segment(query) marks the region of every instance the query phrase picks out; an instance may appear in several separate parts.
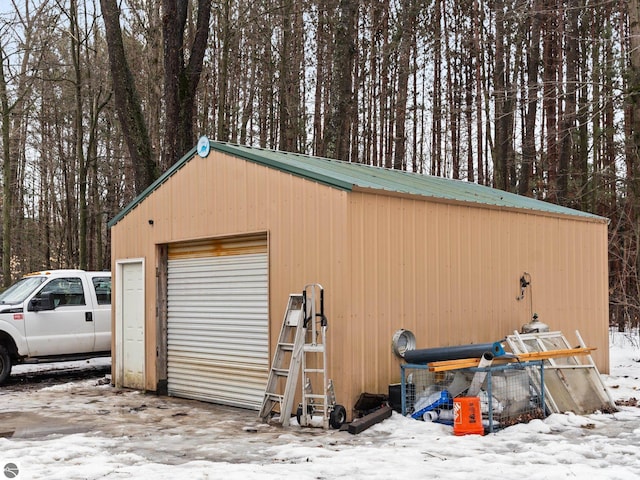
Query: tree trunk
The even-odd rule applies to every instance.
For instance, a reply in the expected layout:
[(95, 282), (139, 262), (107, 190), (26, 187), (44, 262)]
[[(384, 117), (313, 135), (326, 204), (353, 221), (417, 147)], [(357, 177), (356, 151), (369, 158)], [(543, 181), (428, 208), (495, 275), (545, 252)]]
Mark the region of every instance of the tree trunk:
[(447, 159), (451, 166), (451, 177), (455, 179), (460, 179), (460, 155), (459, 115), (460, 109), (459, 98), (458, 68), (456, 46), (460, 43), (457, 22), (457, 8), (454, 7), (453, 20), (449, 21), (449, 14), (443, 16), (444, 31), (453, 39), (454, 46), (448, 41), (444, 43), (446, 72), (446, 81), (445, 94), (447, 102), (448, 124), (446, 128), (450, 135), (450, 140)]
[(352, 77), (354, 68), (355, 54), (355, 38), (357, 33), (356, 24), (358, 5), (357, 0), (339, 0), (339, 17), (335, 35), (333, 62), (333, 76), (331, 86), (331, 103), (329, 117), (326, 122), (324, 135), (327, 157), (349, 161), (351, 132), (354, 112), (354, 98)]
[(413, 0), (402, 0), (402, 10), (400, 14), (401, 22), (398, 58), (398, 82), (395, 115), (395, 142), (393, 169), (403, 170), (405, 166), (406, 142), (406, 134), (405, 130), (408, 95), (408, 86), (410, 59), (413, 37), (415, 14)]
[[(218, 85), (218, 93), (217, 134), (216, 138), (221, 141), (228, 141), (230, 132), (228, 116), (228, 112), (229, 108), (227, 99), (229, 84), (229, 68), (231, 43), (232, 41), (231, 36), (233, 35), (231, 23), (231, 6), (232, 0), (223, 1), (222, 12), (222, 18), (219, 20), (222, 24), (221, 52)], [(165, 3), (169, 0), (163, 0)]]
[(558, 60), (557, 33), (558, 27), (555, 8), (555, 3), (551, 0), (545, 0), (544, 4), (545, 18), (545, 32), (543, 38), (543, 106), (545, 118), (546, 136), (545, 140), (546, 148), (546, 159), (542, 169), (548, 178), (547, 185), (548, 201), (557, 202), (558, 147), (557, 136), (557, 119), (558, 85), (557, 64)]
[(626, 173), (627, 177), (630, 233), (630, 245), (635, 256), (631, 263), (635, 276), (634, 285), (629, 286), (636, 299), (640, 289), (640, 283), (637, 278), (640, 271), (640, 2), (636, 0), (629, 0), (628, 4), (629, 26), (630, 33), (629, 38), (629, 47), (630, 55), (629, 70), (628, 99), (631, 117), (630, 122), (631, 138), (627, 138)]
[(565, 74), (566, 82), (564, 99), (565, 99), (560, 129), (559, 142), (560, 140), (558, 182), (558, 202), (563, 205), (569, 205), (569, 180), (571, 173), (571, 166), (574, 162), (574, 143), (577, 99), (576, 101), (578, 56), (578, 12), (579, 6), (575, 0), (568, 2), (569, 11), (567, 15), (567, 26), (565, 46), (565, 57), (566, 69)]
[(533, 170), (536, 160), (536, 124), (538, 105), (538, 98), (539, 84), (538, 79), (540, 56), (540, 18), (538, 0), (536, 0), (534, 10), (531, 17), (530, 36), (527, 63), (527, 97), (523, 143), (522, 162), (518, 187), (518, 193), (521, 195), (531, 195), (531, 180), (533, 177)]
[(506, 191), (508, 188), (507, 149), (508, 135), (506, 117), (508, 113), (506, 93), (505, 42), (504, 19), (503, 6), (502, 2), (498, 1), (496, 6), (495, 25), (495, 55), (494, 78), (495, 122), (495, 135), (493, 159), (494, 165), (494, 183), (495, 187)]
[(629, 43), (629, 69), (628, 100), (631, 111), (631, 138), (626, 140), (630, 143), (630, 147), (627, 151), (626, 166), (627, 164), (627, 178), (630, 183), (630, 192), (631, 196), (630, 200), (634, 206), (634, 212), (637, 212), (639, 207), (640, 191), (639, 185), (640, 179), (640, 0), (629, 0), (628, 4), (629, 26), (630, 30)]
[[(165, 137), (163, 157), (165, 164), (171, 165), (177, 161), (195, 145), (193, 125), (195, 98), (202, 71), (203, 62), (208, 40), (212, 0), (197, 0), (197, 16), (195, 36), (189, 51), (189, 61), (185, 66), (185, 29), (189, 4), (189, 0), (163, 0), (163, 27), (164, 49), (164, 94), (166, 113)], [(228, 0), (225, 8), (230, 8)]]
[(327, 80), (328, 70), (326, 66), (327, 60), (327, 52), (328, 46), (327, 37), (329, 9), (328, 4), (325, 0), (318, 0), (318, 20), (316, 30), (316, 38), (315, 42), (316, 52), (316, 76), (314, 90), (313, 141), (313, 154), (320, 156), (325, 156), (325, 147), (323, 133), (322, 122), (323, 116), (326, 112), (323, 111), (323, 97), (327, 90), (329, 81)]
[(442, 57), (442, 30), (441, 26), (442, 16), (442, 0), (435, 0), (433, 26), (434, 30), (433, 34), (434, 38), (433, 55), (434, 68), (433, 83), (433, 101), (431, 147), (431, 175), (442, 176), (442, 153), (441, 149), (442, 133), (442, 83), (441, 79)]
[(284, 0), (282, 10), (282, 42), (280, 50), (279, 97), (279, 149), (286, 151), (295, 152), (299, 151), (299, 145), (304, 128), (301, 128), (300, 102), (300, 77), (303, 66), (303, 62), (301, 58), (302, 29), (299, 25), (300, 21), (299, 14), (296, 10), (293, 0)]
[[(580, 62), (579, 67), (581, 84), (579, 88), (577, 121), (578, 129), (578, 142), (576, 156), (575, 174), (578, 191), (581, 193), (579, 208), (584, 211), (595, 212), (595, 206), (593, 190), (588, 188), (589, 180), (589, 165), (590, 147), (589, 143), (591, 139), (588, 128), (590, 112), (589, 111), (589, 92), (590, 88), (587, 76), (589, 61), (590, 47), (581, 48)], [(588, 26), (590, 22), (587, 20), (581, 22), (579, 34), (581, 38), (586, 38), (589, 31)]]
[(153, 153), (135, 82), (126, 58), (120, 25), (118, 8), (115, 0), (100, 0), (105, 27), (116, 108), (125, 140), (133, 166), (135, 190), (136, 194), (141, 194), (159, 175), (156, 163), (153, 158)]
[(477, 179), (479, 184), (484, 185), (486, 181), (484, 165), (484, 152), (483, 137), (484, 133), (482, 100), (484, 96), (482, 66), (483, 62), (483, 58), (481, 46), (481, 8), (478, 0), (473, 0), (473, 33), (475, 68), (475, 94), (476, 98), (475, 102), (477, 157), (478, 172)]
[(83, 81), (81, 69), (81, 49), (78, 19), (78, 11), (77, 0), (70, 0), (69, 17), (71, 33), (70, 38), (70, 48), (74, 77), (74, 90), (75, 106), (74, 119), (75, 125), (74, 131), (75, 139), (76, 161), (78, 168), (79, 198), (78, 197), (79, 220), (78, 245), (78, 263), (80, 269), (87, 270), (87, 225), (88, 221), (87, 204), (87, 175), (86, 160), (84, 155), (83, 110), (83, 102), (82, 89)]
[(12, 168), (10, 145), (10, 110), (7, 93), (7, 86), (4, 67), (5, 57), (3, 46), (0, 43), (0, 103), (2, 118), (3, 173), (3, 193), (2, 198), (3, 202), (2, 237), (2, 256), (3, 286), (8, 287), (11, 283), (11, 215), (13, 198), (12, 185)]
[(467, 143), (467, 168), (466, 180), (469, 182), (475, 182), (474, 165), (473, 125), (473, 55), (471, 51), (468, 58), (464, 63), (464, 82), (465, 104), (465, 120)]

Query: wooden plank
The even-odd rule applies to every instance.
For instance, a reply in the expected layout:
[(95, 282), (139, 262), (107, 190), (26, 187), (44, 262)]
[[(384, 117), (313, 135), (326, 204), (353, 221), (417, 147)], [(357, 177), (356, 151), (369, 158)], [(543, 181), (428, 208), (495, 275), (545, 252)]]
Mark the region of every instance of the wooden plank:
[(433, 362), (429, 364), (429, 371), (434, 372), (438, 372), (469, 368), (477, 367), (479, 363), (479, 359), (467, 359), (463, 362), (458, 362), (454, 364), (440, 364), (440, 362)]
[[(494, 357), (494, 363), (499, 363), (519, 361), (523, 361), (544, 360), (552, 358), (557, 358), (583, 355), (587, 355), (597, 348), (593, 347), (580, 347), (582, 348), (566, 349), (537, 352), (521, 353), (514, 356)], [(466, 359), (462, 359), (438, 362), (432, 362), (428, 364), (429, 371), (437, 372), (468, 368), (474, 368), (479, 367), (480, 359), (476, 358), (470, 358)]]
[(386, 405), (371, 413), (355, 420), (350, 423), (348, 427), (348, 432), (352, 434), (357, 434), (380, 422), (392, 416), (392, 407)]
[(458, 365), (467, 365), (471, 362), (479, 363), (480, 359), (479, 357), (471, 357), (473, 358), (468, 358), (442, 361), (430, 362), (427, 364), (430, 368), (432, 366), (437, 367), (448, 366), (455, 367)]
[(566, 349), (555, 350), (536, 352), (532, 352), (517, 354), (517, 358), (520, 360), (542, 360), (552, 358), (557, 358), (590, 354), (591, 350), (592, 351), (597, 349), (594, 347), (586, 347), (582, 348)]

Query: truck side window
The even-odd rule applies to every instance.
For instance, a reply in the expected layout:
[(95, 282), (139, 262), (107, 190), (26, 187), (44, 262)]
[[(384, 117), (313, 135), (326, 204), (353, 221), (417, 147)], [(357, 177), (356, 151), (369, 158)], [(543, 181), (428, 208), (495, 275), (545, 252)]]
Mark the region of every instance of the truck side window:
[(92, 279), (94, 288), (96, 293), (97, 301), (99, 305), (111, 305), (111, 277), (93, 277)]
[(67, 306), (74, 306), (85, 305), (85, 298), (81, 278), (58, 278), (60, 279), (55, 279), (45, 285), (38, 295), (40, 296), (44, 293), (50, 293), (56, 307)]

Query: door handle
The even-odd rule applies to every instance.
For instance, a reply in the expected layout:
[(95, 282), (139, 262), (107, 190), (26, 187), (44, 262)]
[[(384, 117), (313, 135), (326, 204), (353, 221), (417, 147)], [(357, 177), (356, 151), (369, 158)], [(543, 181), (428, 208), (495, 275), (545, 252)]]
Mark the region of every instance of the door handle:
[(85, 312), (85, 321), (88, 322), (92, 322), (93, 320), (92, 316), (92, 312)]

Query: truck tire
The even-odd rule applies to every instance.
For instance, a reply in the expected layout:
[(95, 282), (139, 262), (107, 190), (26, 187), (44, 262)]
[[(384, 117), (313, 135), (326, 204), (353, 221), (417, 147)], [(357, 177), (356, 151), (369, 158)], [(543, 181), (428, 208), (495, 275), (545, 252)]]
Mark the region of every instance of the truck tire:
[(4, 345), (0, 345), (0, 385), (4, 383), (10, 375), (12, 367), (11, 358), (9, 353), (7, 349)]

